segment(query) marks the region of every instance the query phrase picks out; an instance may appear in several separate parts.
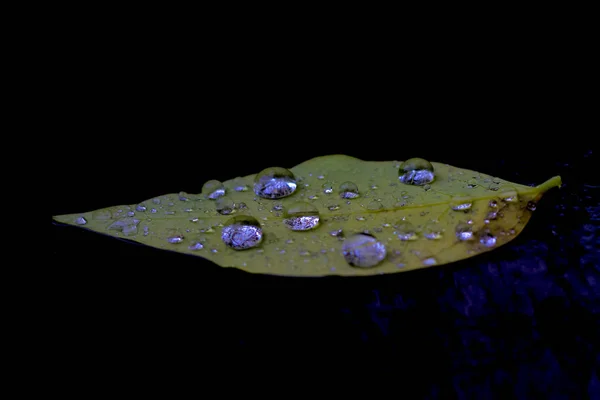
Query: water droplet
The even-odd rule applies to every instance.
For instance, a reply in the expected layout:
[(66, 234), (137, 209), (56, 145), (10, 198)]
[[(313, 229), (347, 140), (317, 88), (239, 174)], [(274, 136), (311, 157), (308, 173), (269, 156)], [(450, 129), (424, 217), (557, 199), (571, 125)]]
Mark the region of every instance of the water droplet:
[(483, 233), (480, 237), (480, 243), (487, 247), (491, 247), (495, 246), (497, 240), (496, 239), (492, 234), (488, 233)]
[(423, 265), (428, 266), (432, 266), (437, 264), (437, 260), (433, 257), (430, 257), (423, 260), (422, 261)]
[(179, 191), (178, 197), (180, 201), (189, 201), (188, 194), (185, 192), (181, 191), (180, 193)]
[(157, 209), (156, 208), (152, 208), (151, 211), (151, 213), (157, 213)]
[(143, 203), (141, 203), (137, 205), (135, 209), (136, 209), (136, 211), (140, 212), (144, 212), (148, 209), (147, 208)]
[(326, 183), (322, 185), (323, 191), (326, 194), (331, 194), (333, 191), (333, 184), (329, 182)]
[(330, 211), (334, 211), (339, 209), (340, 207), (339, 205), (335, 204), (328, 206), (328, 208)]
[(317, 195), (312, 195), (308, 197), (308, 199), (313, 200), (315, 200), (319, 198)]
[(467, 181), (467, 187), (470, 188), (474, 188), (478, 186), (478, 183), (476, 179), (472, 178)]
[(203, 185), (202, 189), (202, 193), (205, 197), (209, 199), (214, 200), (225, 195), (225, 188), (222, 182), (215, 180), (209, 180)]
[(456, 196), (452, 198), (451, 206), (452, 210), (457, 211), (466, 211), (472, 208), (472, 203), (469, 197), (460, 196)]
[(228, 215), (234, 212), (234, 204), (233, 200), (223, 197), (221, 197), (217, 199), (215, 203), (216, 211), (220, 214), (224, 215)]
[(379, 210), (383, 208), (383, 204), (376, 200), (372, 200), (367, 206), (367, 209), (370, 210), (374, 211)]
[(421, 158), (412, 158), (405, 161), (399, 166), (399, 180), (403, 183), (413, 185), (424, 185), (433, 182), (435, 178), (434, 169), (430, 162)]
[(419, 239), (415, 228), (410, 222), (400, 221), (394, 225), (395, 229), (396, 229), (395, 233), (400, 240), (405, 241), (411, 241)]
[(78, 217), (75, 221), (76, 224), (80, 225), (84, 225), (88, 222), (87, 221), (84, 217)]
[(423, 187), (424, 190), (427, 191), (431, 190), (431, 185), (429, 184), (425, 184)]
[(528, 210), (533, 211), (535, 211), (537, 207), (536, 203), (532, 201), (529, 201), (526, 206)]
[(348, 181), (341, 184), (339, 189), (340, 197), (344, 199), (351, 199), (359, 197), (359, 192), (358, 187), (355, 183)]
[(148, 236), (149, 232), (149, 228), (148, 226), (144, 226), (143, 229), (143, 236)]
[(264, 170), (257, 174), (254, 181), (254, 191), (257, 196), (269, 199), (279, 199), (290, 195), (294, 193), (297, 187), (296, 180), (293, 173), (285, 168), (277, 167), (271, 167)]
[(187, 248), (190, 250), (194, 250), (192, 251), (199, 250), (203, 249), (203, 247), (204, 247), (200, 242), (196, 242), (194, 243)]
[(169, 243), (176, 244), (182, 243), (184, 239), (184, 236), (182, 235), (175, 235), (177, 236), (172, 236), (167, 238), (167, 240)]
[(245, 192), (249, 190), (249, 187), (246, 183), (243, 178), (239, 177), (235, 179), (234, 178), (233, 184), (234, 190), (237, 192)]
[(238, 215), (228, 220), (223, 227), (221, 238), (226, 245), (235, 250), (242, 250), (252, 248), (258, 246), (262, 240), (263, 234), (259, 222), (254, 217), (243, 215)]
[(131, 217), (135, 216), (135, 212), (133, 211), (128, 211), (127, 214), (127, 216)]
[(342, 229), (338, 229), (329, 232), (330, 235), (336, 237), (343, 237), (343, 231)]
[(152, 201), (153, 203), (158, 205), (159, 203), (160, 205), (161, 201), (159, 198), (156, 198), (152, 199)]
[(443, 227), (438, 223), (434, 221), (427, 223), (423, 229), (423, 234), (427, 239), (434, 240), (441, 239), (443, 232)]
[(325, 178), (324, 175), (319, 175), (317, 178), (317, 179), (322, 180)]
[(489, 207), (493, 208), (497, 208), (498, 206), (498, 204), (496, 200), (490, 200), (489, 205)]
[(378, 241), (374, 236), (363, 233), (358, 233), (347, 238), (342, 245), (342, 253), (347, 263), (352, 266), (362, 268), (374, 267), (385, 259), (387, 251), (384, 244)]
[(473, 233), (472, 228), (469, 224), (465, 223), (459, 223), (456, 228), (456, 235), (459, 240), (464, 241), (472, 240), (473, 238)]
[(517, 202), (518, 200), (518, 195), (517, 191), (513, 188), (508, 188), (504, 190), (503, 190), (501, 194), (499, 195), (504, 202), (508, 202), (510, 203)]
[(498, 214), (496, 211), (492, 211), (488, 213), (486, 219), (489, 220), (495, 220), (497, 218)]
[(199, 218), (195, 217), (195, 218), (190, 219), (191, 222), (198, 222)]
[(164, 214), (167, 215), (174, 215), (175, 213), (175, 211), (165, 211)]
[(125, 236), (133, 235), (137, 234), (137, 226), (141, 220), (129, 217), (126, 217), (116, 221), (107, 227), (110, 230), (114, 230), (121, 231)]
[(303, 231), (312, 229), (318, 226), (320, 218), (317, 208), (311, 204), (304, 202), (296, 202), (286, 209), (284, 215), (284, 224), (290, 229), (297, 231)]
[(235, 203), (234, 207), (239, 210), (247, 209), (247, 207), (246, 203), (242, 202), (238, 202), (240, 203)]

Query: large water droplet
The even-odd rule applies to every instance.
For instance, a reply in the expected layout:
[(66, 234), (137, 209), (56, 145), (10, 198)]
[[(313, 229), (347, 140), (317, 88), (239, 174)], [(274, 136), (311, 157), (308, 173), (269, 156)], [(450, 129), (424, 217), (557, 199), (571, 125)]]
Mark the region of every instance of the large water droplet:
[(346, 238), (342, 247), (342, 253), (347, 263), (352, 266), (362, 268), (374, 267), (385, 259), (386, 255), (386, 250), (385, 245), (377, 240), (374, 236), (363, 233), (358, 233)]
[(480, 237), (480, 243), (487, 247), (492, 247), (496, 245), (496, 237), (489, 233), (483, 233)]
[(285, 168), (277, 167), (271, 167), (264, 170), (257, 174), (254, 181), (254, 191), (257, 196), (269, 199), (279, 199), (290, 195), (294, 193), (297, 187), (296, 180), (293, 173)]
[(75, 223), (79, 225), (83, 225), (87, 224), (87, 220), (83, 217), (78, 217), (77, 219), (76, 217)]
[(431, 183), (435, 179), (434, 168), (430, 162), (421, 158), (412, 158), (405, 161), (399, 166), (399, 179), (402, 183), (414, 185), (425, 185)]
[(395, 233), (401, 241), (411, 241), (419, 239), (415, 228), (410, 222), (400, 221), (394, 225), (396, 229)]
[(443, 232), (443, 227), (438, 223), (434, 221), (433, 221), (426, 224), (423, 229), (423, 234), (427, 239), (434, 240), (441, 239)]
[(339, 189), (340, 195), (341, 198), (346, 199), (351, 199), (355, 198), (359, 196), (359, 192), (358, 187), (355, 183), (348, 181), (341, 184)]
[(221, 238), (226, 245), (235, 250), (244, 250), (258, 246), (262, 240), (263, 235), (260, 223), (253, 217), (245, 215), (238, 215), (228, 220), (223, 227)]
[(209, 199), (214, 200), (225, 195), (225, 188), (222, 182), (215, 180), (209, 180), (203, 185), (202, 190), (202, 194), (206, 196)]
[(137, 226), (141, 220), (129, 217), (127, 217), (116, 221), (107, 227), (110, 230), (114, 230), (121, 231), (125, 236), (133, 235), (137, 233)]
[(217, 212), (223, 215), (228, 215), (234, 212), (234, 201), (228, 198), (222, 197), (217, 199), (215, 204)]
[(459, 223), (456, 228), (456, 235), (459, 240), (464, 241), (472, 240), (473, 239), (473, 235), (472, 226), (466, 223)]
[(318, 226), (320, 218), (317, 208), (311, 204), (304, 202), (296, 202), (286, 209), (284, 215), (284, 224), (289, 228), (295, 231), (303, 231), (312, 229)]

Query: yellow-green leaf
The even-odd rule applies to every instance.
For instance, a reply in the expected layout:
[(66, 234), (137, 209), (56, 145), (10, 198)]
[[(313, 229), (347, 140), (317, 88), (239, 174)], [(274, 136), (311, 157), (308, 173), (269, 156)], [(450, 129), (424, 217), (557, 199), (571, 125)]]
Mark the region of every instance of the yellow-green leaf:
[(208, 181), (199, 194), (176, 193), (145, 200), (137, 204), (116, 206), (83, 213), (54, 216), (56, 221), (159, 248), (206, 258), (223, 267), (234, 267), (253, 273), (295, 276), (366, 275), (401, 272), (453, 262), (495, 249), (516, 237), (524, 228), (543, 193), (561, 183), (560, 177), (554, 177), (534, 188), (445, 164), (415, 159), (404, 161), (372, 162), (341, 155), (331, 155), (312, 159), (290, 169), (274, 168), (224, 182)]

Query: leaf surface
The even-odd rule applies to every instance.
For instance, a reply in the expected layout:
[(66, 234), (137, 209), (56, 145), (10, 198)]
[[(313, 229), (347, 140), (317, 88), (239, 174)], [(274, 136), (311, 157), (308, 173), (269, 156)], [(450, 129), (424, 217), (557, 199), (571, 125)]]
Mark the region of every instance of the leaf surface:
[[(403, 183), (399, 178), (400, 161), (365, 161), (342, 155), (332, 155), (315, 158), (291, 168), (297, 187), (291, 195), (274, 199), (257, 196), (253, 190), (256, 175), (235, 178), (223, 183), (225, 195), (214, 199), (207, 196), (209, 192), (197, 194), (177, 193), (164, 195), (135, 204), (115, 206), (87, 212), (54, 216), (55, 221), (134, 241), (165, 250), (185, 253), (207, 259), (223, 267), (235, 267), (249, 272), (287, 276), (368, 275), (400, 272), (450, 263), (498, 248), (516, 237), (524, 228), (543, 193), (561, 183), (560, 177), (554, 177), (536, 187), (525, 186), (473, 171), (433, 162), (435, 178), (430, 184), (416, 185)], [(243, 250), (235, 250), (224, 242), (223, 233), (232, 217), (242, 218), (249, 215), (257, 220), (263, 237), (257, 245)], [(309, 210), (317, 211), (319, 219), (317, 226), (307, 230), (292, 230), (291, 227), (312, 227), (303, 219), (295, 225), (290, 223), (290, 217)], [(340, 194), (340, 186), (349, 181), (358, 187), (358, 196), (350, 199)], [(366, 246), (356, 237), (366, 233)], [(219, 183), (212, 182), (206, 187), (212, 191)]]

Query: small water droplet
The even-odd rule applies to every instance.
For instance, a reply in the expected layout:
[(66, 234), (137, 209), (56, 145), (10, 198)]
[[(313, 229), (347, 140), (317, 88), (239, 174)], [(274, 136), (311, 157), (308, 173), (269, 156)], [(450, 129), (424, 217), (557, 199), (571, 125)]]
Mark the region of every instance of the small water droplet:
[(496, 200), (490, 200), (489, 205), (489, 207), (493, 208), (497, 208), (498, 206), (498, 204)]
[(76, 218), (75, 223), (79, 225), (84, 225), (88, 222), (87, 221), (84, 217), (79, 216), (81, 217)]
[(296, 191), (297, 185), (295, 177), (293, 173), (285, 168), (277, 167), (272, 167), (263, 170), (256, 175), (254, 182), (254, 191), (257, 196), (268, 199), (277, 199), (289, 196)]
[(377, 201), (378, 200), (373, 200), (367, 205), (367, 209), (372, 210), (372, 211), (379, 210), (383, 208), (383, 204)]
[(312, 229), (318, 226), (320, 219), (318, 211), (314, 205), (304, 202), (298, 202), (293, 204), (284, 211), (284, 224), (290, 229), (297, 231), (303, 231)]
[(216, 254), (218, 251), (218, 249), (214, 248), (213, 247), (210, 251), (211, 253)]
[(308, 199), (313, 200), (315, 200), (319, 198), (317, 195), (310, 195), (308, 198)]
[(480, 237), (480, 243), (487, 247), (491, 247), (495, 246), (497, 240), (496, 239), (492, 234), (488, 233), (483, 233)]
[(402, 241), (410, 241), (417, 240), (418, 236), (415, 227), (409, 222), (404, 221), (400, 220), (394, 226), (396, 230), (394, 234)]
[(423, 229), (423, 234), (427, 239), (434, 240), (441, 239), (443, 232), (443, 227), (438, 223), (434, 221), (430, 221), (432, 222), (427, 223)]
[(424, 190), (427, 191), (431, 190), (431, 185), (429, 184), (425, 184), (423, 187)]
[(341, 207), (337, 204), (333, 204), (333, 205), (328, 206), (328, 208), (330, 211), (334, 211), (339, 209)]
[(176, 244), (182, 243), (184, 239), (184, 236), (182, 235), (175, 235), (177, 236), (172, 236), (167, 238), (167, 240), (169, 243)]
[(127, 216), (131, 217), (135, 216), (135, 212), (133, 211), (128, 211), (127, 214)]
[(164, 214), (167, 215), (174, 215), (175, 213), (175, 211), (165, 211)]
[(498, 214), (496, 211), (492, 211), (488, 213), (486, 219), (489, 220), (495, 220), (497, 218)]
[(187, 193), (182, 191), (183, 192), (179, 192), (178, 197), (180, 201), (189, 201), (188, 195)]
[(159, 203), (160, 205), (161, 201), (159, 198), (156, 198), (152, 199), (152, 201), (153, 203), (158, 205)]
[(334, 237), (343, 237), (343, 231), (342, 229), (338, 229), (336, 230), (330, 231), (329, 234)]
[(499, 195), (504, 202), (513, 203), (518, 201), (518, 194), (515, 188), (505, 188), (500, 195)]
[(464, 241), (472, 240), (473, 238), (473, 233), (472, 228), (469, 224), (465, 223), (459, 223), (456, 228), (456, 235), (459, 240)]
[(470, 188), (474, 188), (478, 186), (478, 181), (476, 179), (472, 178), (467, 181), (467, 187)]
[(140, 212), (144, 212), (148, 209), (147, 208), (144, 204), (141, 203), (137, 205), (135, 209), (136, 209), (136, 211)]
[(435, 178), (434, 169), (430, 162), (421, 158), (412, 158), (405, 161), (399, 166), (399, 179), (403, 184), (417, 185), (421, 186), (433, 182)]
[(322, 185), (323, 191), (326, 194), (331, 194), (333, 191), (333, 184), (329, 182), (326, 182), (326, 183)]
[(536, 203), (532, 201), (529, 201), (526, 206), (528, 210), (533, 211), (535, 211), (537, 207)]
[(342, 245), (342, 253), (347, 263), (352, 266), (362, 268), (367, 268), (376, 266), (385, 259), (387, 252), (384, 244), (378, 241), (374, 236), (363, 233), (357, 233), (347, 238)]
[(358, 187), (355, 183), (348, 181), (345, 182), (341, 184), (339, 189), (340, 197), (344, 199), (353, 199), (359, 197), (359, 192)]
[(226, 192), (223, 183), (217, 180), (209, 180), (203, 185), (202, 189), (202, 193), (207, 199), (215, 200), (220, 197), (224, 196)]
[(423, 260), (422, 261), (423, 265), (428, 266), (432, 266), (437, 264), (437, 260), (433, 257), (430, 257)]
[(471, 209), (472, 205), (471, 199), (468, 197), (460, 196), (456, 196), (452, 198), (451, 206), (452, 210), (457, 211), (466, 211), (470, 209)]
[(192, 222), (198, 222), (199, 220), (200, 219), (196, 217), (189, 220)]
[(144, 226), (143, 229), (143, 236), (148, 236), (149, 232), (149, 228), (148, 226)]
[(238, 202), (240, 203), (235, 203), (234, 207), (239, 210), (247, 209), (247, 207), (246, 203), (242, 202)]
[(228, 215), (234, 212), (234, 201), (229, 198), (223, 197), (221, 197), (216, 200), (215, 204), (216, 210), (219, 214), (224, 215)]
[(194, 251), (203, 249), (204, 246), (199, 242), (196, 242), (194, 243), (188, 247), (189, 250), (193, 250)]
[(221, 238), (226, 245), (235, 250), (244, 250), (258, 246), (262, 240), (263, 235), (261, 225), (254, 217), (243, 215), (238, 215), (228, 220), (223, 227)]
[(294, 241), (293, 239), (289, 239), (288, 240), (287, 239), (285, 243), (287, 244), (291, 244), (295, 242)]
[(319, 175), (317, 178), (317, 179), (322, 180), (325, 178), (324, 175)]

